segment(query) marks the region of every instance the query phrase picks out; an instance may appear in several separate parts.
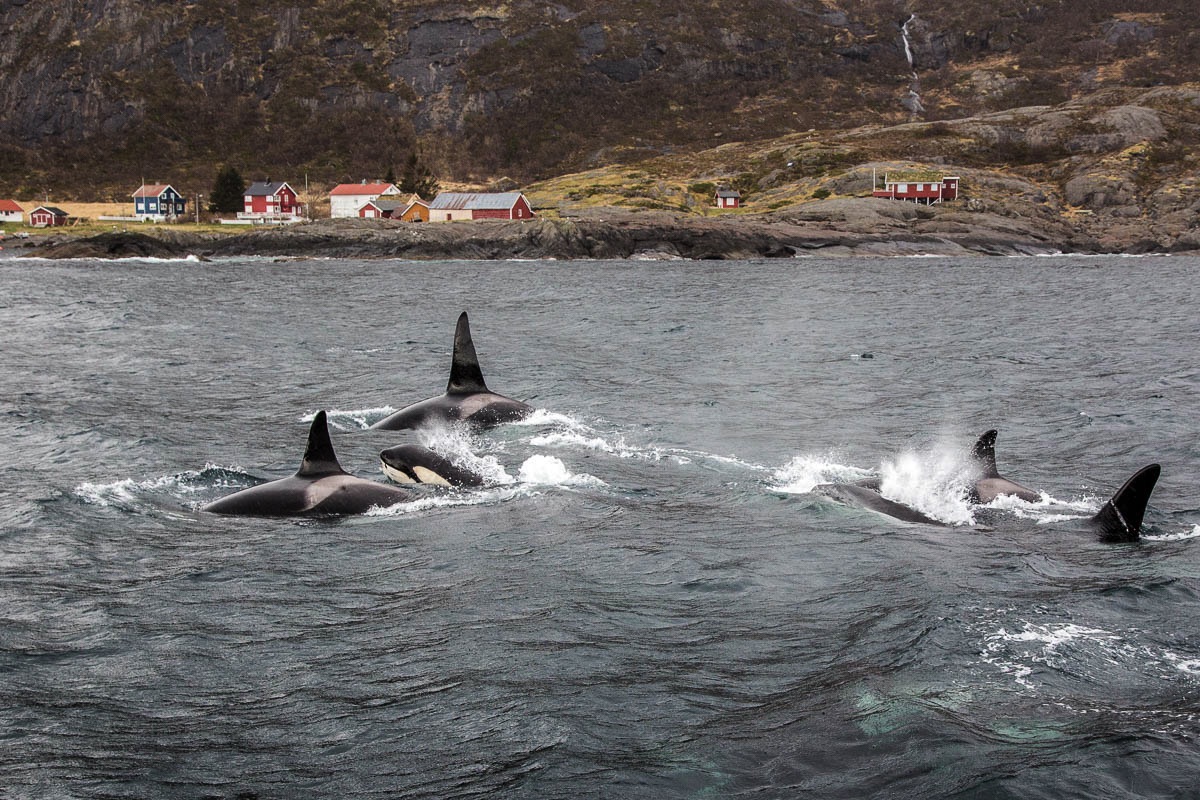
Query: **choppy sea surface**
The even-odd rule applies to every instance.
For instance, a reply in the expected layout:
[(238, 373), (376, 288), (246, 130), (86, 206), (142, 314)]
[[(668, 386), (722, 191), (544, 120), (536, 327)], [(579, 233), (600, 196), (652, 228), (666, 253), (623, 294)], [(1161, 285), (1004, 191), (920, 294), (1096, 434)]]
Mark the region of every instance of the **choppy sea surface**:
[[(0, 498), (0, 796), (7, 798), (1065, 798), (1186, 796), (1200, 771), (1200, 470), (1200, 258), (1046, 257), (715, 262), (93, 261), (0, 260)], [(439, 492), (365, 516), (339, 519), (242, 519), (200, 513), (203, 502), (297, 469), (313, 413), (329, 409), (335, 449), (348, 472), (380, 480), (379, 450), (419, 440), (487, 474), (485, 489)], [(486, 432), (383, 433), (366, 427), (395, 409), (445, 390), (455, 317), (466, 310), (488, 386), (536, 406), (532, 420)], [(1104, 545), (1079, 525), (1139, 466), (1163, 464), (1141, 543)], [(968, 450), (986, 429), (997, 428), (1000, 471), (1042, 493), (1042, 501), (972, 506), (964, 499)], [(952, 525), (906, 524), (812, 494), (816, 483), (880, 475), (885, 493)]]

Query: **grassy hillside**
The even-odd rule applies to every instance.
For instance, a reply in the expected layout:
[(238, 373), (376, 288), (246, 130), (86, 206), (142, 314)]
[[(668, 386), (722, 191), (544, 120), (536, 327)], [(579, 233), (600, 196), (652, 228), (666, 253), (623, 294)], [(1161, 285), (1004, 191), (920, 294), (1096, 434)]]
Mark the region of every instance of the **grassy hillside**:
[[(779, 140), (778, 157), (722, 168), (721, 180), (752, 174), (751, 192), (772, 192), (757, 182), (772, 174), (801, 193), (818, 189), (823, 174), (876, 158), (953, 158), (978, 167), (1060, 161), (1042, 142), (991, 141), (928, 127), (905, 139), (911, 151), (872, 145), (870, 138), (832, 143), (842, 131), (952, 120), (1032, 105), (1057, 105), (1113, 89), (1143, 89), (1200, 81), (1200, 18), (1185, 0), (1143, 0), (1135, 11), (1115, 0), (1024, 2), (1020, 0), (742, 0), (738, 2), (516, 2), (497, 5), (461, 0), (316, 0), (302, 5), (286, 0), (159, 2), (94, 0), (76, 4), (5, 4), (0, 7), (0, 73), (0, 195), (122, 202), (142, 178), (168, 181), (190, 195), (208, 190), (221, 164), (232, 163), (248, 178), (270, 177), (317, 184), (381, 176), (415, 152), (446, 182), (485, 184), (504, 175), (524, 183), (595, 168), (646, 162), (625, 198), (690, 207), (691, 186), (712, 181), (701, 169), (674, 170), (682, 184), (659, 193), (655, 173), (676, 157), (709, 160), (722, 143)], [(759, 204), (788, 201), (784, 190)]]

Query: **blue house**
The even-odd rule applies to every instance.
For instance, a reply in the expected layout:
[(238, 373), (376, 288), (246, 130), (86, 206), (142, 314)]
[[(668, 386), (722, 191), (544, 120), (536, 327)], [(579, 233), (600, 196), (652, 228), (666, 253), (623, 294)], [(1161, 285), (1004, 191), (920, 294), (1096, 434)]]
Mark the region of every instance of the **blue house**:
[(186, 210), (186, 199), (170, 185), (154, 185), (144, 184), (133, 195), (135, 206), (135, 216), (144, 221), (161, 221), (169, 219), (183, 217)]

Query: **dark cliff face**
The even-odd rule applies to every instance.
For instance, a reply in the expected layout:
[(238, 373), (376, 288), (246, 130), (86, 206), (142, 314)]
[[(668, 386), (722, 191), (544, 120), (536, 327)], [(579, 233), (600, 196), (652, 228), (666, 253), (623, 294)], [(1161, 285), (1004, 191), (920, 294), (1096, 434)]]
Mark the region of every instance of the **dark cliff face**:
[(235, 161), (250, 170), (310, 171), (316, 179), (345, 180), (385, 171), (417, 148), (446, 175), (465, 178), (504, 174), (526, 179), (679, 147), (770, 137), (798, 130), (903, 121), (919, 108), (927, 120), (1040, 102), (1058, 102), (1108, 81), (1178, 82), (1200, 76), (1200, 23), (1183, 0), (1146, 0), (1135, 14), (1108, 0), (1088, 4), (930, 0), (916, 7), (890, 0), (854, 0), (832, 8), (819, 0), (743, 0), (739, 2), (517, 2), (502, 5), (454, 1), (312, 0), (219, 1), (83, 0), (61, 4), (0, 0), (0, 141), (0, 183), (14, 185), (36, 172), (51, 182), (72, 167), (103, 183), (148, 173), (211, 172), (214, 162)]

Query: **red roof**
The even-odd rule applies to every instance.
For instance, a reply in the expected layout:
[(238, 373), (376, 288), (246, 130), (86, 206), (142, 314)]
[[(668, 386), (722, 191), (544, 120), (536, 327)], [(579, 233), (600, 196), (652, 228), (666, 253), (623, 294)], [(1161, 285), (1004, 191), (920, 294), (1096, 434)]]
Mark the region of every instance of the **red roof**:
[(332, 195), (342, 196), (351, 195), (380, 195), (390, 190), (397, 191), (395, 185), (388, 183), (351, 183), (337, 185), (330, 193)]
[(0, 199), (0, 212), (23, 212), (22, 208), (15, 200), (6, 200)]
[(155, 185), (143, 185), (132, 195), (134, 198), (143, 197), (159, 197), (167, 188), (171, 188), (166, 184), (157, 184)]

